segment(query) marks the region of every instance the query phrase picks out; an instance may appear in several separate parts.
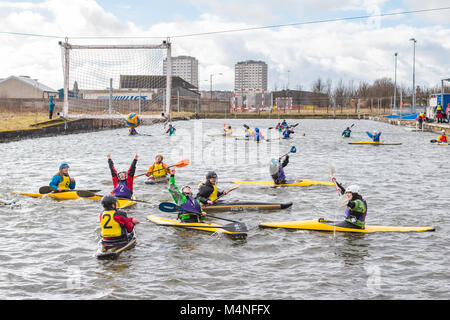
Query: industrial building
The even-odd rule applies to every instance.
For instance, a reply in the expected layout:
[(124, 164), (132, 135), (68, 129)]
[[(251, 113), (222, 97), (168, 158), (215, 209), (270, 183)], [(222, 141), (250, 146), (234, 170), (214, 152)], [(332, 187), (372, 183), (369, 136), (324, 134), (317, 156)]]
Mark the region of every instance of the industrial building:
[(0, 98), (13, 99), (47, 99), (51, 96), (57, 96), (59, 92), (41, 83), (37, 79), (33, 79), (28, 76), (11, 76), (4, 79), (0, 79)]

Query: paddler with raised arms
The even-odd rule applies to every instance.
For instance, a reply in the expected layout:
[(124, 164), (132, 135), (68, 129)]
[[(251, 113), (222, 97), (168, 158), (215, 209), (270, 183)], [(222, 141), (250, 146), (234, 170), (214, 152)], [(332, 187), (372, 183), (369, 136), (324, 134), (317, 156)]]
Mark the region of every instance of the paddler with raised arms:
[(330, 179), (336, 184), (336, 189), (341, 196), (343, 204), (346, 202), (346, 209), (344, 219), (344, 221), (335, 225), (337, 226), (347, 228), (356, 228), (365, 229), (365, 221), (367, 213), (367, 203), (359, 193), (359, 187), (356, 185), (349, 185), (346, 190), (341, 184), (337, 182), (334, 176)]
[(71, 190), (75, 189), (76, 183), (74, 178), (69, 176), (69, 165), (66, 163), (62, 163), (59, 168), (59, 172), (53, 176), (53, 177), (49, 185), (51, 187), (57, 192), (60, 192), (64, 190)]
[[(280, 157), (279, 156), (278, 162), (275, 158), (271, 160), (270, 169), (270, 173), (275, 185), (287, 184), (286, 183), (286, 177), (284, 171), (284, 167), (288, 166), (289, 160), (289, 156), (290, 155), (286, 154)], [(284, 156), (285, 158), (282, 163), (281, 161)]]
[(135, 173), (138, 156), (136, 153), (128, 171), (122, 170), (119, 172), (115, 169), (114, 164), (111, 158), (111, 154), (109, 153), (107, 154), (108, 164), (111, 172), (114, 190), (110, 193), (117, 197), (127, 198), (131, 199), (133, 192), (134, 175)]
[[(178, 187), (175, 183), (175, 169), (170, 169), (169, 187), (169, 191), (174, 201), (178, 206), (182, 207), (185, 211), (179, 212), (178, 218), (181, 222), (185, 223), (198, 222), (203, 222), (206, 218), (206, 212), (203, 211), (200, 201), (192, 196), (192, 191), (190, 186), (183, 186), (180, 192)], [(198, 214), (190, 213), (192, 212), (197, 212)]]
[(216, 185), (217, 179), (217, 174), (213, 171), (207, 172), (205, 183), (200, 183), (198, 192), (196, 197), (202, 204), (206, 204), (213, 205), (215, 200), (223, 194), (226, 195), (228, 192), (228, 190), (221, 192), (218, 189)]
[(379, 132), (375, 131), (372, 133), (371, 133), (368, 131), (365, 133), (371, 138), (373, 142), (380, 142), (380, 139), (381, 131)]
[(149, 178), (149, 180), (158, 180), (163, 178), (167, 176), (167, 174), (171, 172), (168, 168), (167, 164), (163, 162), (163, 155), (159, 153), (155, 156), (155, 162), (149, 167), (147, 172), (146, 174)]

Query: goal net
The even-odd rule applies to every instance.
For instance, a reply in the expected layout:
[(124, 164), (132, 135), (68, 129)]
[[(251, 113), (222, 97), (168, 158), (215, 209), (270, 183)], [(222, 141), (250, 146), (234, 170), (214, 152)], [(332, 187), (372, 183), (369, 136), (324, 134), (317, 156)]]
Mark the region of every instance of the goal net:
[(162, 113), (170, 118), (170, 107), (172, 79), (171, 45), (169, 41), (164, 41), (160, 44), (154, 45), (79, 45), (69, 44), (66, 38), (66, 42), (58, 42), (61, 47), (64, 81), (64, 87), (60, 97), (64, 97), (63, 116), (68, 117), (86, 116), (97, 117), (121, 117), (131, 112), (135, 112), (144, 117), (153, 117)]

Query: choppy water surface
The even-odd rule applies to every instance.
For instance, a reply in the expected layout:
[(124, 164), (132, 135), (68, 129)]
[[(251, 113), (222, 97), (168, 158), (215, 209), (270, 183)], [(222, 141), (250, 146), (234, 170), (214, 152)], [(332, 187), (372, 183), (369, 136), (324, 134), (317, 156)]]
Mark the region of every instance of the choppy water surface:
[[(449, 148), (429, 143), (437, 134), (408, 132), (403, 128), (365, 120), (300, 120), (293, 139), (259, 143), (207, 137), (206, 133), (219, 133), (225, 121), (233, 126), (235, 134), (243, 134), (243, 123), (261, 128), (267, 137), (268, 127), (277, 125), (274, 120), (196, 120), (175, 123), (177, 131), (174, 137), (165, 136), (161, 125), (139, 127), (138, 132), (153, 135), (129, 137), (126, 129), (52, 137), (1, 144), (0, 199), (18, 199), (18, 207), (0, 207), (2, 242), (0, 249), (0, 299), (449, 299), (448, 267), (450, 166), (448, 160)], [(338, 207), (335, 188), (325, 186), (309, 187), (271, 188), (260, 186), (242, 186), (225, 197), (236, 199), (293, 202), (293, 208), (280, 211), (260, 211), (224, 212), (216, 215), (245, 222), (250, 230), (246, 241), (234, 241), (221, 236), (159, 227), (145, 220), (148, 214), (175, 219), (175, 215), (157, 210), (159, 202), (172, 201), (165, 185), (145, 185), (142, 177), (135, 180), (135, 194), (138, 199), (152, 201), (152, 205), (140, 203), (127, 212), (142, 222), (137, 226), (138, 244), (134, 249), (124, 252), (116, 261), (98, 261), (94, 256), (99, 238), (99, 215), (102, 211), (100, 201), (86, 199), (58, 202), (48, 198), (36, 199), (13, 195), (12, 190), (36, 192), (40, 186), (47, 185), (61, 162), (68, 162), (79, 189), (101, 189), (103, 194), (111, 190), (112, 185), (106, 155), (110, 151), (117, 168), (128, 168), (136, 152), (139, 156), (137, 174), (145, 172), (152, 162), (156, 153), (164, 152), (166, 163), (172, 164), (184, 158), (191, 158), (191, 165), (177, 170), (176, 179), (179, 186), (192, 185), (195, 193), (207, 170), (215, 170), (219, 176), (219, 188), (233, 187), (232, 180), (270, 180), (268, 170), (269, 160), (288, 151), (293, 144), (297, 150), (286, 170), (287, 177), (329, 181), (331, 167), (335, 168), (335, 176), (346, 186), (357, 182), (368, 202), (367, 224), (403, 226), (437, 225), (436, 232), (410, 233), (348, 234), (259, 229), (257, 224), (264, 221), (304, 220), (320, 218), (341, 219), (344, 211)], [(403, 143), (399, 146), (350, 145), (339, 136), (343, 129), (355, 122), (351, 141), (367, 141), (366, 130), (382, 130), (382, 140)]]

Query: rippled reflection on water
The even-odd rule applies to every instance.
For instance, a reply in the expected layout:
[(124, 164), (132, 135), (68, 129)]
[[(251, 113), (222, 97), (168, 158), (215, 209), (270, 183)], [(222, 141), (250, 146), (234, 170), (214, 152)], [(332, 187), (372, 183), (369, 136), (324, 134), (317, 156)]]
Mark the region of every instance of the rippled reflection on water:
[[(19, 207), (1, 207), (3, 241), (0, 247), (0, 299), (449, 299), (448, 268), (448, 207), (449, 181), (448, 148), (429, 143), (437, 134), (408, 132), (401, 127), (363, 120), (299, 120), (293, 140), (255, 143), (204, 135), (220, 131), (225, 120), (197, 120), (176, 123), (176, 137), (165, 136), (161, 125), (139, 127), (138, 131), (153, 135), (129, 137), (126, 129), (52, 137), (1, 144), (0, 198), (17, 199)], [(99, 201), (81, 199), (61, 202), (15, 196), (12, 190), (33, 191), (47, 184), (61, 162), (68, 161), (78, 189), (101, 189), (105, 194), (112, 186), (105, 154), (110, 152), (117, 168), (128, 168), (136, 152), (139, 156), (137, 173), (144, 173), (158, 152), (164, 153), (166, 162), (170, 164), (187, 157), (192, 161), (188, 167), (177, 169), (177, 183), (181, 186), (189, 184), (196, 190), (208, 170), (215, 170), (219, 176), (219, 188), (232, 187), (231, 180), (269, 180), (268, 165), (270, 158), (286, 153), (293, 144), (297, 150), (286, 170), (288, 177), (328, 181), (330, 167), (335, 168), (335, 176), (345, 184), (358, 183), (368, 202), (367, 224), (400, 225), (437, 225), (437, 232), (404, 234), (398, 233), (362, 235), (258, 229), (258, 222), (314, 219), (319, 217), (341, 219), (343, 212), (336, 205), (337, 196), (334, 188), (322, 186), (274, 189), (261, 186), (242, 186), (226, 197), (235, 199), (294, 202), (292, 209), (268, 212), (224, 212), (216, 215), (246, 222), (250, 229), (247, 241), (234, 241), (220, 236), (158, 227), (146, 220), (147, 214), (175, 218), (158, 210), (158, 203), (172, 200), (165, 186), (145, 185), (141, 177), (135, 181), (135, 193), (138, 199), (152, 201), (152, 205), (140, 204), (128, 210), (129, 215), (139, 219), (137, 247), (121, 255), (116, 261), (97, 261), (94, 256), (99, 238), (98, 217), (101, 210)], [(400, 146), (354, 146), (339, 137), (343, 129), (355, 122), (351, 141), (367, 141), (366, 130), (383, 130), (382, 140), (404, 143)], [(261, 128), (267, 137), (267, 128), (276, 125), (275, 120), (226, 120), (234, 129), (236, 135), (243, 133), (243, 123)]]

